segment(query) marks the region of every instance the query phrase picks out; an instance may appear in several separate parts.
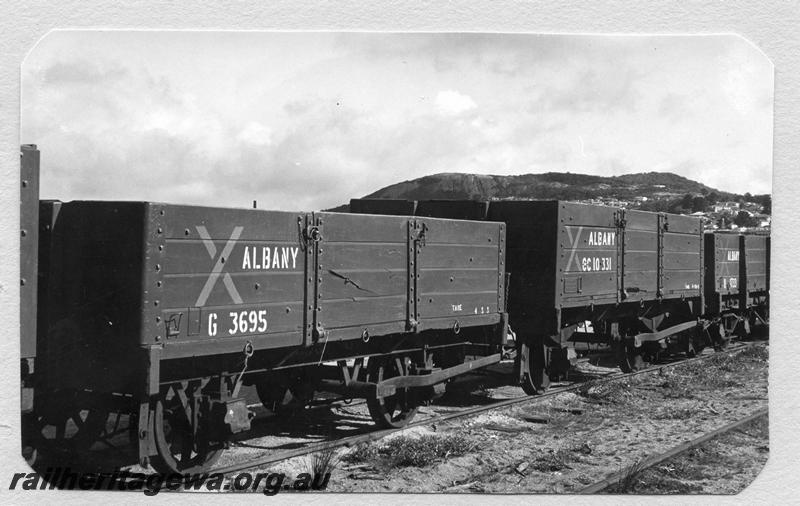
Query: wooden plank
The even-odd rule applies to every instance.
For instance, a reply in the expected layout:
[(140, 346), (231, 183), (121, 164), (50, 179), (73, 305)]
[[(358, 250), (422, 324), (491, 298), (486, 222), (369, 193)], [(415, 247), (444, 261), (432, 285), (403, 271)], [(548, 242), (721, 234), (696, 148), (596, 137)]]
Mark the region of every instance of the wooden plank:
[(418, 303), (418, 310), (423, 323), (426, 318), (435, 318), (449, 316), (457, 318), (461, 315), (484, 315), (498, 312), (497, 303), (498, 299), (495, 289), (482, 293), (469, 292), (465, 293), (425, 293), (419, 294), (421, 299)]
[(418, 203), (416, 211), (416, 216), (429, 217), (448, 218), (464, 220), (486, 220), (489, 206), (489, 201), (453, 200), (425, 200)]
[[(294, 301), (266, 304), (232, 304), (201, 308), (196, 322), (191, 321), (188, 308), (165, 308), (161, 313), (165, 325), (173, 317), (179, 326), (179, 334), (168, 337), (165, 341), (185, 341), (255, 337), (288, 332), (295, 332), (298, 345), (303, 323), (303, 301)], [(189, 329), (200, 332), (190, 334)]]
[(457, 268), (461, 267), (476, 268), (497, 268), (498, 250), (497, 245), (466, 245), (462, 246), (452, 245), (426, 244), (421, 251), (419, 260), (421, 268)]
[[(285, 301), (303, 301), (303, 280), (304, 276), (302, 272), (283, 272), (281, 273), (233, 273), (229, 279), (244, 304), (255, 303), (279, 303)], [(177, 307), (195, 307), (199, 295), (208, 281), (209, 273), (196, 273), (198, 274), (168, 275), (164, 277), (163, 286), (162, 305)], [(223, 281), (219, 279), (203, 305), (212, 306), (230, 304), (233, 300)]]
[(403, 294), (392, 296), (352, 298), (334, 300), (326, 299), (324, 295), (319, 304), (320, 310), (317, 317), (324, 328), (331, 329), (339, 327), (360, 326), (367, 326), (379, 323), (405, 321), (406, 315), (406, 296)]
[(488, 269), (423, 269), (418, 284), (419, 293), (440, 292), (453, 292), (458, 293), (472, 291), (483, 291), (496, 290), (498, 274), (497, 269), (486, 268)]
[(405, 242), (406, 225), (408, 218), (397, 216), (382, 216), (340, 213), (315, 213), (315, 217), (323, 223), (323, 243), (334, 243), (338, 242), (353, 243), (363, 243), (375, 242), (380, 243)]
[[(303, 272), (304, 267), (302, 246), (296, 242), (284, 242), (260, 240), (243, 241), (238, 238), (233, 245), (224, 261), (224, 271), (229, 273), (287, 271)], [(186, 273), (211, 272), (219, 256), (231, 239), (230, 237), (214, 240), (166, 240), (164, 252), (163, 273), (168, 274), (182, 274)], [(209, 247), (216, 252), (213, 256), (209, 254)]]
[(320, 246), (321, 251), (319, 257), (324, 269), (343, 270), (367, 270), (376, 269), (405, 270), (407, 262), (406, 242), (364, 243), (355, 242), (347, 243), (330, 243), (325, 240)]
[(297, 245), (300, 241), (301, 228), (296, 222), (304, 213), (296, 213), (250, 209), (217, 208), (196, 206), (163, 205), (164, 237), (168, 239), (202, 239), (197, 226), (204, 227), (212, 238), (222, 240), (230, 238), (233, 227), (242, 227), (239, 241), (251, 241), (268, 240), (285, 242)]
[(426, 218), (418, 218), (417, 223), (425, 225), (424, 243), (428, 245), (441, 244), (474, 245), (478, 246), (487, 245), (497, 246), (498, 223), (444, 219)]
[(325, 299), (341, 299), (357, 297), (357, 298), (405, 295), (406, 291), (407, 273), (405, 269), (366, 270), (362, 269), (335, 269), (327, 268), (319, 272), (322, 279), (321, 287)]
[(350, 213), (381, 215), (390, 215), (413, 216), (415, 213), (416, 201), (401, 199), (350, 199)]
[(625, 215), (626, 222), (625, 227), (626, 235), (630, 232), (636, 231), (653, 232), (657, 232), (658, 222), (658, 213), (634, 210), (626, 210)]

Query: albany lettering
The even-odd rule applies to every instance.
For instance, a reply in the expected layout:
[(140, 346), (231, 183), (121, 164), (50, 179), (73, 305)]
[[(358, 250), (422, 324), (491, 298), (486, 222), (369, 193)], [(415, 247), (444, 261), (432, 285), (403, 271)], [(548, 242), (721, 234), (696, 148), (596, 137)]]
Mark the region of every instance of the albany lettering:
[(615, 246), (615, 232), (598, 232), (590, 232), (588, 239), (588, 245), (593, 246)]
[(299, 247), (269, 247), (245, 246), (242, 264), (242, 270), (260, 270), (295, 269), (297, 266), (297, 256), (299, 251)]

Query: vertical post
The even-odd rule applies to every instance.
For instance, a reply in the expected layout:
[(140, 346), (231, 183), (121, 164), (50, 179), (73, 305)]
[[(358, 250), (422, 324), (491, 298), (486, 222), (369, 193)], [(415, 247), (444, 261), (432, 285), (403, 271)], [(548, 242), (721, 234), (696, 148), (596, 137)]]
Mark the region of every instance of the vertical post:
[(322, 339), (325, 335), (324, 327), (322, 323), (320, 314), (322, 310), (321, 304), (323, 287), (322, 284), (323, 259), (322, 258), (324, 251), (321, 245), (323, 238), (322, 232), (324, 223), (322, 217), (316, 213), (312, 214), (314, 226), (311, 237), (315, 267), (315, 280), (314, 313), (314, 337), (315, 341)]
[(664, 237), (668, 227), (667, 222), (667, 216), (662, 213), (658, 213), (657, 234), (657, 289), (656, 293), (659, 298), (663, 296), (664, 263), (663, 253), (664, 245)]
[(151, 408), (157, 400), (160, 390), (160, 364), (163, 345), (154, 345), (143, 348), (144, 356), (142, 362), (144, 377), (142, 381), (143, 391), (139, 400), (137, 434), (139, 463), (145, 468), (148, 464), (150, 456), (155, 455), (154, 422)]
[(699, 247), (699, 262), (700, 264), (699, 269), (700, 275), (699, 295), (700, 305), (695, 314), (704, 315), (706, 312), (706, 295), (705, 291), (706, 287), (706, 265), (705, 256), (706, 252), (705, 237), (702, 224), (699, 229), (700, 236)]
[(498, 240), (498, 274), (497, 278), (498, 284), (498, 312), (506, 312), (506, 301), (508, 286), (507, 287), (508, 280), (505, 271), (505, 231), (504, 224), (501, 223), (499, 227)]
[(747, 255), (746, 257), (747, 244), (746, 235), (742, 234), (739, 237), (738, 247), (739, 251), (739, 268), (738, 272), (739, 278), (738, 288), (739, 296), (739, 306), (740, 316), (747, 309), (749, 300), (749, 289), (747, 275)]
[(766, 288), (765, 304), (768, 309), (769, 306), (770, 280), (770, 270), (771, 264), (770, 260), (771, 246), (771, 237), (772, 236), (768, 235), (765, 240), (766, 269), (765, 290)]
[(39, 208), (39, 170), (40, 154), (35, 145), (22, 145), (20, 153), (20, 173), (21, 177), (20, 202), (20, 355), (23, 360), (32, 358), (36, 356), (38, 264)]
[(417, 278), (418, 272), (416, 243), (417, 245), (417, 222), (413, 219), (409, 219), (407, 223), (407, 308), (406, 327), (408, 331), (417, 331), (418, 327), (418, 307)]
[(624, 210), (619, 208), (616, 212), (617, 245), (616, 249), (617, 263), (617, 271), (616, 275), (617, 287), (617, 303), (622, 302), (626, 297), (624, 288), (625, 236), (625, 225)]
[(303, 342), (304, 346), (309, 346), (313, 344), (313, 331), (316, 319), (316, 288), (317, 270), (315, 262), (315, 242), (308, 236), (313, 222), (313, 215), (304, 215), (297, 218), (299, 234), (300, 245), (304, 253), (304, 278), (305, 282), (304, 295)]
[(20, 152), (20, 174), (21, 178), (20, 199), (20, 347), (21, 369), (21, 413), (27, 413), (33, 410), (34, 392), (31, 380), (35, 372), (35, 361), (37, 345), (38, 287), (39, 208), (39, 170), (40, 154), (35, 145), (22, 145)]

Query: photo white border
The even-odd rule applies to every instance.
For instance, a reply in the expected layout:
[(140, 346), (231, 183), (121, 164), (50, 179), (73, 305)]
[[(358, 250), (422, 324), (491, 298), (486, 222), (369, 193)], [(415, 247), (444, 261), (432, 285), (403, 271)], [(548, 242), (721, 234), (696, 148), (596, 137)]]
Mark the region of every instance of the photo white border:
[[(139, 494), (112, 495), (108, 492), (24, 492), (7, 490), (13, 472), (28, 469), (19, 455), (19, 278), (19, 114), (20, 64), (39, 39), (52, 29), (166, 29), (501, 32), (623, 34), (705, 34), (734, 33), (742, 36), (766, 53), (775, 66), (775, 90), (773, 188), (772, 257), (770, 373), (770, 459), (764, 471), (748, 489), (736, 496), (694, 496), (685, 499), (695, 503), (719, 502), (769, 504), (797, 501), (795, 460), (800, 454), (800, 439), (795, 436), (800, 403), (795, 362), (800, 351), (790, 327), (788, 310), (795, 282), (800, 215), (793, 190), (800, 187), (800, 171), (793, 170), (800, 159), (800, 126), (796, 112), (800, 110), (800, 65), (796, 55), (800, 34), (800, 11), (790, 2), (664, 2), (582, 1), (560, 6), (553, 2), (495, 1), (458, 1), (434, 3), (389, 1), (357, 2), (350, 0), (323, 3), (304, 0), (245, 1), (225, 3), (165, 3), (149, 0), (136, 1), (134, 9), (103, 1), (64, 0), (57, 3), (37, 1), (0, 4), (0, 112), (0, 207), (0, 323), (5, 331), (0, 343), (0, 376), (5, 386), (0, 397), (0, 500), (21, 504), (39, 503), (42, 499), (67, 504), (91, 500), (159, 501), (263, 501), (261, 494), (179, 494), (160, 494), (153, 499)], [(396, 495), (365, 496), (368, 501), (428, 503), (452, 499), (476, 504), (517, 502), (558, 503), (639, 503), (643, 497), (483, 496)], [(353, 502), (358, 496), (325, 494), (302, 495), (306, 503)], [(655, 504), (674, 503), (676, 496), (647, 497)], [(302, 496), (280, 494), (269, 500), (286, 502)]]

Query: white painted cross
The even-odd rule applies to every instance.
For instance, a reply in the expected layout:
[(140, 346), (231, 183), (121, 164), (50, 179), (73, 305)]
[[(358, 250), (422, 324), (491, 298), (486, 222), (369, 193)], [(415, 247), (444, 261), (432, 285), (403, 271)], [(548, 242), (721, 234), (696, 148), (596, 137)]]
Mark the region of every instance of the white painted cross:
[(572, 227), (566, 226), (565, 228), (568, 235), (568, 239), (570, 243), (570, 255), (565, 267), (565, 272), (569, 271), (571, 265), (574, 259), (576, 264), (576, 268), (579, 272), (581, 269), (580, 262), (576, 258), (577, 248), (579, 244), (580, 239), (583, 228), (582, 226), (578, 228), (577, 232), (573, 238), (572, 231)]
[(242, 226), (235, 227), (228, 241), (219, 256), (217, 258), (217, 249), (212, 239), (205, 226), (199, 224), (196, 228), (211, 259), (216, 259), (211, 272), (195, 304), (195, 307), (200, 307), (206, 304), (208, 298), (218, 279), (222, 277), (223, 283), (232, 299), (234, 303), (241, 304), (243, 301), (235, 286), (229, 273), (223, 273), (224, 264), (231, 252), (243, 230)]

